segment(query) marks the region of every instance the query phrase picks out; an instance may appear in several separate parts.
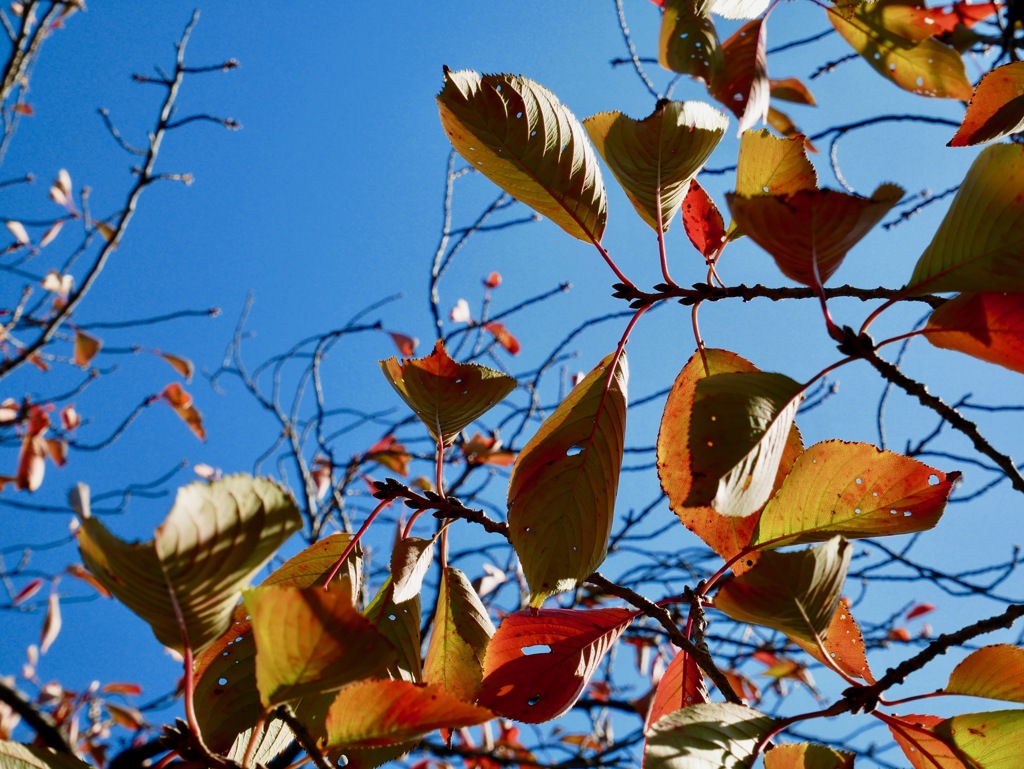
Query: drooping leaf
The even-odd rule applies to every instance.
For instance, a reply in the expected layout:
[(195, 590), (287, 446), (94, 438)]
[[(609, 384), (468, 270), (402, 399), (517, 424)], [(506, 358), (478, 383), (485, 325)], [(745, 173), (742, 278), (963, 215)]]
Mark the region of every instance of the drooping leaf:
[[(834, 613), (823, 640), (823, 645), (830, 658), (831, 664), (838, 667), (851, 677), (863, 679), (871, 685), (875, 681), (868, 664), (865, 645), (862, 634), (851, 612), (848, 599), (841, 598)], [(797, 638), (793, 641), (816, 659), (829, 666), (817, 644)]]
[(73, 364), (82, 368), (88, 368), (93, 359), (100, 350), (103, 344), (101, 340), (82, 331), (76, 329), (75, 334)]
[(245, 604), (252, 618), (252, 629), (256, 647), (256, 680), (263, 704), (268, 708), (306, 695), (327, 692), (381, 672), (398, 658), (395, 649), (353, 605), (347, 590), (325, 590), (318, 586), (307, 588), (275, 585), (251, 589), (244, 593)]
[(964, 714), (952, 717), (934, 726), (935, 733), (944, 738), (961, 753), (985, 769), (1012, 769), (1020, 764), (1022, 737), (1024, 733), (1024, 709)]
[(90, 765), (73, 756), (57, 752), (43, 746), (27, 745), (7, 740), (0, 740), (0, 769), (88, 769)]
[(710, 90), (714, 97), (734, 113), (739, 121), (739, 135), (765, 119), (769, 105), (770, 93), (767, 71), (766, 29), (763, 19), (756, 19), (747, 23), (722, 44), (723, 66), (712, 75)]
[[(260, 726), (260, 734), (256, 739), (255, 746), (250, 759), (254, 766), (268, 766), (271, 760), (281, 753), (294, 741), (295, 737), (293, 733), (284, 722), (279, 719), (273, 719)], [(239, 734), (227, 752), (227, 757), (239, 764), (243, 762), (252, 739), (252, 727)]]
[[(264, 712), (256, 682), (256, 651), (248, 612), (243, 604), (235, 609), (230, 627), (197, 657), (194, 664), (196, 684), (194, 698), (196, 715), (205, 741), (212, 750), (223, 752), (230, 748), (238, 735), (252, 729)], [(352, 534), (336, 533), (314, 543), (284, 563), (263, 581), (262, 586), (280, 585), (301, 588), (323, 585), (325, 576), (350, 543)], [(346, 592), (354, 603), (359, 594), (361, 561), (357, 552), (353, 552), (333, 580), (330, 591)]]
[(404, 603), (419, 593), (424, 579), (433, 559), (434, 547), (434, 539), (425, 539), (414, 537), (407, 537), (396, 542), (392, 552), (391, 565), (393, 599), (394, 603)]
[[(209, 483), (194, 483), (179, 489), (173, 508), (151, 542), (130, 544), (113, 536), (99, 520), (89, 514), (87, 499), (80, 492), (79, 514), (83, 521), (77, 538), (83, 561), (96, 578), (131, 610), (149, 623), (160, 643), (182, 652), (187, 644), (198, 654), (228, 628), (242, 590), (290, 535), (301, 528), (301, 520), (293, 500), (280, 486), (266, 479), (237, 475)], [(182, 627), (176, 618), (178, 612), (182, 618)]]
[(690, 241), (705, 258), (710, 258), (720, 250), (727, 237), (723, 219), (713, 200), (695, 179), (690, 182), (689, 188), (682, 203), (682, 218), (685, 230)]
[(807, 157), (802, 137), (786, 138), (775, 137), (766, 128), (756, 131), (748, 131), (741, 136), (736, 177), (736, 195), (741, 196), (751, 196), (764, 194), (777, 195), (788, 195), (803, 190), (813, 190), (817, 188), (816, 172)]
[(365, 460), (373, 461), (391, 471), (406, 477), (409, 473), (409, 468), (412, 458), (407, 449), (393, 434), (389, 434), (369, 448), (364, 456)]
[(738, 227), (769, 253), (786, 276), (804, 285), (816, 286), (815, 265), (822, 284), (837, 270), (849, 250), (870, 231), (903, 195), (903, 189), (894, 184), (883, 184), (868, 198), (832, 190), (803, 190), (787, 195), (753, 195), (727, 194), (726, 199)]
[(1013, 702), (1024, 703), (1024, 651), (1021, 647), (1005, 644), (982, 647), (967, 657), (953, 670), (945, 690), (949, 693), (974, 696)]
[(597, 160), (582, 127), (572, 113), (546, 88), (526, 78), (509, 75), (483, 75), (470, 71), (453, 72), (445, 68), (445, 85), (437, 99), (442, 124), (453, 146), (477, 170), (514, 197), (550, 219), (571, 235), (585, 241), (600, 241), (604, 231), (607, 214), (606, 192)]
[(614, 354), (607, 356), (548, 417), (517, 458), (511, 474), (508, 496), (508, 518), (511, 542), (520, 559), (531, 593), (531, 604), (538, 607), (548, 595), (573, 588), (596, 569), (605, 558), (624, 447), (628, 370), (624, 352), (610, 374)]
[(843, 751), (838, 751), (823, 745), (808, 743), (789, 743), (776, 746), (764, 754), (765, 769), (853, 769), (855, 754)]
[(830, 440), (811, 446), (796, 461), (791, 472), (777, 493), (766, 505), (751, 544), (769, 548), (824, 541), (838, 534), (851, 539), (912, 533), (933, 528), (939, 521), (958, 474), (946, 474), (911, 458), (879, 449), (869, 444)]
[(390, 358), (380, 362), (381, 369), (391, 385), (421, 420), (436, 441), (442, 435), (445, 445), (451, 445), (462, 430), (509, 394), (517, 386), (514, 379), (496, 370), (473, 364), (459, 363), (450, 358), (442, 342), (438, 341), (433, 352), (428, 357), (417, 359), (404, 359)]
[(982, 292), (961, 294), (941, 305), (932, 312), (925, 329), (925, 338), (935, 346), (958, 351), (1024, 374), (1024, 295), (1017, 293)]
[(179, 383), (173, 382), (165, 387), (158, 397), (166, 400), (178, 416), (201, 441), (205, 440), (206, 435), (201, 413), (194, 406), (192, 396), (183, 389)]
[(486, 653), (483, 682), (477, 703), (499, 715), (528, 723), (540, 723), (560, 716), (577, 701), (604, 656), (637, 614), (625, 609), (574, 610), (560, 609), (539, 609), (512, 613), (503, 620), (490, 642)]
[(1011, 62), (987, 72), (977, 84), (961, 125), (948, 145), (954, 147), (969, 146), (994, 141), (1005, 136), (1024, 130), (1024, 62)]
[(908, 715), (895, 718), (888, 718), (886, 722), (895, 740), (910, 762), (914, 769), (968, 769), (947, 742), (932, 730), (944, 720), (940, 717), (928, 715)]
[(184, 378), (187, 382), (191, 382), (194, 372), (194, 365), (191, 360), (183, 357), (167, 353), (158, 352), (157, 354), (162, 358)]
[(62, 627), (62, 620), (59, 595), (55, 590), (51, 590), (47, 603), (47, 607), (41, 631), (39, 649), (39, 654), (45, 654), (56, 640)]
[(521, 345), (517, 338), (510, 332), (504, 324), (496, 321), (491, 321), (483, 325), (483, 328), (492, 334), (498, 343), (502, 347), (511, 355), (518, 355), (521, 350)]
[(773, 725), (774, 720), (749, 707), (728, 703), (702, 703), (668, 714), (655, 723), (648, 732), (644, 760), (644, 769), (748, 769), (755, 746)]
[[(698, 381), (705, 376), (703, 360), (699, 354), (694, 354), (677, 377), (668, 396), (657, 440), (657, 467), (662, 487), (668, 498), (671, 509), (685, 526), (696, 534), (724, 560), (729, 561), (748, 545), (757, 526), (758, 516), (737, 517), (721, 515), (712, 508), (705, 506), (692, 507), (685, 504), (692, 486), (690, 459), (690, 421)], [(753, 372), (757, 370), (752, 363), (731, 352), (710, 348), (704, 351), (709, 375), (724, 373)], [(794, 424), (787, 439), (775, 485), (779, 486), (803, 448), (798, 429)], [(738, 574), (753, 564), (759, 556), (751, 552), (750, 557), (734, 564), (733, 569)]]
[(791, 77), (783, 79), (773, 79), (769, 81), (771, 98), (815, 107), (816, 101), (807, 86), (799, 78)]
[(419, 342), (416, 338), (396, 332), (388, 332), (400, 354), (405, 357), (412, 357), (415, 353), (416, 348)]
[(394, 679), (419, 683), (422, 679), (422, 663), (420, 655), (421, 641), (420, 635), (421, 605), (420, 597), (417, 592), (409, 599), (403, 602), (396, 602), (393, 594), (391, 576), (383, 584), (374, 598), (364, 611), (364, 615), (374, 624), (377, 629), (398, 651), (398, 661), (388, 667), (387, 674)]
[(796, 412), (803, 399), (803, 386), (784, 375), (757, 371), (746, 373), (725, 373), (698, 379), (689, 430), (689, 446), (691, 485), (684, 506), (710, 506), (723, 515), (746, 516), (756, 512), (771, 495)]
[(662, 67), (678, 73), (700, 78), (709, 84), (714, 74), (723, 64), (722, 51), (713, 21), (709, 17), (708, 0), (667, 0), (664, 4), (659, 37), (659, 62)]
[(800, 138), (803, 142), (805, 149), (811, 152), (818, 152), (815, 147), (803, 134), (791, 117), (786, 113), (769, 105), (769, 107), (766, 118), (767, 123), (779, 133), (783, 136), (789, 138)]
[(638, 122), (619, 112), (606, 112), (590, 117), (583, 123), (595, 147), (625, 191), (633, 206), (648, 225), (657, 231), (660, 211), (660, 226), (665, 232), (678, 211), (693, 179), (724, 135), (729, 118), (707, 103), (696, 101), (684, 102), (660, 101), (651, 115)]
[(649, 712), (645, 721), (645, 728), (649, 729), (664, 716), (685, 707), (710, 702), (710, 697), (702, 673), (693, 658), (684, 650), (679, 650), (668, 666), (657, 687)]
[(728, 19), (754, 19), (760, 16), (768, 6), (770, 0), (711, 0), (710, 7), (711, 12)]
[(919, 40), (910, 39), (887, 27), (887, 8), (902, 5), (898, 0), (878, 0), (878, 2), (863, 2), (853, 10), (828, 8), (829, 20), (842, 37), (878, 72), (903, 89), (922, 96), (968, 100), (973, 92), (960, 55), (955, 49), (930, 37)]
[(483, 677), (483, 665), (488, 644), (495, 631), (487, 612), (470, 582), (461, 571), (453, 567), (445, 567), (438, 591), (434, 623), (424, 662), (423, 677), (425, 682), (440, 684), (450, 695), (467, 702), (475, 702)]
[(816, 637), (826, 639), (840, 596), (852, 553), (849, 543), (836, 536), (826, 543), (796, 552), (765, 551), (757, 564), (743, 575), (729, 578), (716, 593), (714, 607), (736, 620), (762, 625), (784, 632), (792, 638), (814, 643)]
[(909, 283), (913, 293), (967, 291), (1024, 292), (1024, 154), (1024, 144), (999, 144), (986, 147), (976, 158), (930, 244), (920, 258)]
[(494, 715), (482, 707), (463, 702), (450, 695), (440, 685), (426, 685), (394, 680), (371, 680), (353, 684), (341, 690), (331, 705), (326, 717), (326, 743), (328, 747), (373, 748), (398, 744), (424, 735), (438, 728), (456, 728), (475, 725), (491, 719)]

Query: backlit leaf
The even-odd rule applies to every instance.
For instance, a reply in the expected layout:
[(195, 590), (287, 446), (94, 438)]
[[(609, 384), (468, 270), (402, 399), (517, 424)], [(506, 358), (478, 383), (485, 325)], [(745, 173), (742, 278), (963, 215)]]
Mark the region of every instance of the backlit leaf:
[(914, 769), (968, 769), (945, 740), (937, 736), (932, 729), (944, 719), (929, 715), (908, 715), (890, 719), (885, 720), (896, 742), (901, 748)]
[(766, 30), (763, 19), (755, 19), (742, 27), (722, 44), (723, 66), (712, 75), (710, 90), (714, 97), (734, 113), (739, 121), (739, 135), (763, 120), (767, 113), (770, 95), (767, 73)]
[(784, 632), (792, 638), (814, 643), (816, 635), (825, 640), (838, 603), (852, 553), (849, 543), (836, 536), (824, 544), (794, 552), (767, 551), (763, 553), (757, 564), (743, 575), (729, 578), (716, 593), (713, 606), (735, 620), (762, 625)]
[(863, 679), (869, 683), (875, 683), (868, 664), (863, 636), (851, 612), (848, 599), (841, 598), (834, 613), (823, 640), (823, 645), (830, 658), (830, 662), (826, 662), (818, 644), (797, 638), (792, 640), (815, 659), (827, 665), (834, 665), (851, 677)]
[(815, 264), (822, 285), (838, 269), (848, 251), (872, 229), (903, 195), (903, 189), (894, 184), (883, 184), (868, 198), (832, 190), (803, 190), (787, 195), (725, 195), (731, 211), (738, 227), (769, 253), (786, 276), (804, 285), (813, 286), (819, 282), (815, 277)]
[(604, 656), (637, 614), (625, 609), (570, 610), (566, 609), (539, 609), (512, 613), (503, 620), (490, 642), (485, 659), (484, 676), (478, 702), (498, 715), (529, 723), (540, 723), (561, 716), (578, 700)]
[(444, 445), (451, 445), (462, 430), (509, 394), (517, 386), (514, 379), (498, 371), (474, 364), (458, 363), (449, 356), (442, 342), (438, 341), (433, 352), (425, 358), (399, 360), (393, 357), (380, 362), (381, 369), (389, 382), (425, 425), (436, 441), (443, 435)]
[(418, 345), (418, 339), (403, 334), (392, 332), (389, 333), (400, 354), (405, 357), (409, 357), (413, 356)]
[(16, 241), (21, 245), (26, 245), (30, 244), (30, 238), (24, 226), (21, 222), (11, 219), (6, 220), (6, 226), (10, 233), (14, 236)]
[(919, 259), (909, 283), (914, 293), (953, 291), (997, 291), (1024, 292), (1024, 159), (1024, 144), (996, 144), (982, 150), (969, 170), (931, 243)]
[(202, 416), (193, 404), (192, 396), (183, 389), (179, 383), (175, 382), (166, 386), (158, 397), (166, 400), (176, 413), (200, 440), (205, 440), (205, 429), (202, 422)]
[(648, 733), (644, 759), (644, 769), (746, 769), (750, 766), (754, 749), (763, 735), (771, 729), (774, 720), (749, 707), (730, 703), (702, 703), (668, 714), (655, 723)]
[(877, 71), (903, 89), (922, 96), (950, 98), (966, 101), (971, 97), (972, 88), (966, 76), (961, 55), (952, 48), (930, 37), (917, 41), (907, 38), (886, 27), (888, 7), (903, 5), (897, 0), (879, 0), (875, 2), (862, 2), (852, 12), (846, 9), (828, 8), (829, 20), (844, 39)]
[(711, 12), (728, 19), (754, 19), (762, 14), (768, 6), (770, 0), (712, 0), (710, 7)]
[(661, 228), (666, 231), (679, 209), (693, 179), (724, 135), (729, 118), (707, 103), (695, 101), (685, 102), (661, 101), (650, 116), (638, 122), (619, 112), (605, 112), (589, 118), (583, 122), (595, 147), (625, 191), (633, 206), (648, 225), (657, 231), (659, 207)]
[(80, 330), (76, 330), (75, 335), (73, 364), (82, 368), (88, 368), (92, 360), (102, 347), (102, 341)]
[(41, 632), (39, 650), (40, 654), (45, 654), (56, 640), (62, 627), (62, 618), (60, 608), (59, 594), (55, 590), (51, 590), (47, 603), (47, 607)]
[(538, 607), (549, 594), (572, 589), (599, 566), (606, 555), (624, 446), (628, 372), (624, 352), (618, 359), (613, 373), (608, 372), (615, 355), (609, 355), (568, 395), (518, 455), (512, 470), (508, 494), (508, 518), (511, 542), (520, 559), (531, 593), (531, 604)]
[(396, 542), (392, 552), (391, 563), (392, 585), (392, 600), (396, 603), (403, 603), (419, 593), (424, 579), (433, 559), (434, 549), (434, 539), (425, 539), (414, 537), (407, 537)]
[(816, 101), (807, 86), (797, 78), (791, 77), (783, 79), (773, 79), (769, 81), (771, 99), (772, 98), (815, 107)]
[(33, 745), (28, 745), (6, 740), (0, 740), (0, 769), (89, 769), (89, 765), (73, 756), (57, 752), (45, 747)]
[(1024, 374), (1024, 294), (985, 292), (962, 294), (941, 305), (932, 312), (925, 329), (925, 338), (935, 346), (958, 351)]
[[(260, 735), (256, 738), (255, 749), (251, 756), (252, 766), (268, 766), (271, 760), (284, 751), (294, 741), (294, 734), (281, 719), (274, 719), (260, 726)], [(250, 743), (252, 735), (252, 728), (239, 733), (231, 747), (227, 752), (227, 757), (240, 765), (243, 761)]]
[(483, 677), (483, 667), (487, 646), (495, 631), (487, 612), (470, 582), (461, 571), (453, 567), (445, 567), (438, 592), (434, 623), (424, 663), (423, 676), (425, 682), (440, 684), (450, 695), (467, 702), (475, 702)]
[(421, 610), (420, 595), (416, 593), (406, 601), (398, 602), (394, 601), (391, 576), (383, 584), (374, 598), (364, 611), (364, 615), (374, 624), (377, 629), (394, 647), (398, 652), (398, 661), (388, 666), (387, 675), (393, 679), (414, 682), (420, 682), (422, 678), (422, 664), (420, 654), (421, 643), (420, 632)]
[(967, 695), (1020, 703), (1024, 703), (1024, 651), (1021, 647), (1005, 644), (1001, 644), (982, 648), (972, 653), (954, 668), (945, 690), (949, 693)]
[(664, 4), (659, 37), (659, 62), (662, 67), (678, 73), (700, 78), (709, 83), (713, 75), (723, 65), (722, 52), (713, 21), (709, 17), (709, 0), (667, 0)]
[(789, 743), (776, 746), (764, 754), (765, 769), (854, 769), (854, 754), (843, 751), (838, 751), (823, 745), (807, 743)]
[(755, 512), (765, 503), (771, 494), (796, 412), (803, 399), (803, 386), (784, 375), (757, 371), (745, 373), (725, 373), (702, 378), (697, 382), (689, 433), (691, 484), (684, 506), (710, 506), (723, 515), (746, 516)]
[(162, 358), (178, 372), (181, 376), (185, 378), (186, 382), (191, 382), (194, 372), (194, 365), (190, 359), (166, 353), (158, 353)]
[[(87, 498), (80, 491), (78, 505), (82, 521), (77, 541), (85, 564), (98, 580), (126, 606), (150, 624), (159, 642), (182, 653), (187, 643), (196, 654), (227, 630), (243, 589), (290, 535), (301, 528), (301, 520), (293, 500), (281, 487), (266, 479), (237, 475), (209, 483), (196, 482), (180, 489), (168, 518), (157, 528), (154, 540), (144, 543), (128, 543), (113, 536), (99, 520), (89, 514)], [(177, 622), (175, 604), (182, 617), (183, 627)]]
[(714, 201), (695, 179), (690, 182), (689, 188), (682, 203), (682, 219), (686, 233), (691, 242), (704, 257), (710, 258), (721, 249), (726, 237), (726, 233), (723, 219)]
[(353, 606), (348, 590), (325, 590), (321, 587), (298, 588), (290, 586), (273, 585), (249, 590), (244, 593), (245, 604), (251, 617), (253, 634), (256, 644), (256, 680), (264, 706), (269, 707), (310, 694), (326, 692), (381, 672), (398, 658), (396, 651), (365, 617)]
[(765, 194), (776, 195), (787, 195), (803, 190), (814, 190), (817, 186), (817, 177), (813, 167), (807, 157), (802, 137), (786, 138), (775, 137), (766, 129), (745, 132), (741, 137), (736, 176), (736, 195), (749, 196)]
[(424, 685), (392, 680), (372, 680), (353, 684), (341, 690), (328, 711), (326, 722), (326, 740), (329, 747), (365, 748), (392, 745), (422, 736), (438, 728), (456, 728), (475, 725), (491, 719), (493, 715), (487, 709), (460, 701), (446, 692), (440, 685)]
[[(657, 467), (662, 487), (668, 498), (671, 509), (685, 526), (696, 534), (724, 560), (729, 561), (749, 544), (757, 525), (758, 516), (725, 516), (706, 506), (691, 507), (685, 504), (692, 486), (690, 459), (690, 420), (698, 381), (705, 376), (703, 361), (699, 354), (694, 354), (677, 377), (668, 396), (657, 441)], [(710, 348), (705, 350), (709, 375), (757, 371), (752, 363), (731, 352)], [(776, 487), (780, 484), (803, 448), (799, 433), (794, 424), (790, 432), (776, 479)], [(753, 564), (759, 556), (753, 553), (732, 567), (739, 574)]]
[(985, 769), (1014, 769), (1020, 765), (1022, 735), (1024, 737), (1024, 710), (1010, 710), (957, 715), (934, 726), (935, 733), (949, 741), (958, 751)]
[(518, 340), (507, 328), (504, 324), (496, 321), (492, 321), (484, 324), (484, 329), (491, 333), (499, 344), (511, 355), (518, 355), (521, 350), (521, 346)]
[(948, 146), (957, 147), (974, 145), (996, 140), (1005, 136), (1024, 130), (1024, 62), (1015, 61), (996, 68), (986, 73), (976, 86), (962, 123)]
[(546, 88), (526, 78), (509, 75), (481, 75), (472, 71), (453, 72), (445, 68), (445, 86), (437, 98), (442, 124), (453, 146), (473, 167), (514, 197), (550, 219), (571, 235), (585, 241), (600, 241), (605, 228), (607, 213), (606, 194), (598, 162), (581, 126), (573, 114)]
[(947, 475), (912, 458), (881, 450), (869, 444), (830, 440), (812, 446), (798, 457), (791, 472), (762, 512), (752, 545), (773, 548), (824, 541), (838, 534), (853, 539), (912, 533), (933, 528), (939, 521), (958, 474)]
[(709, 702), (710, 698), (702, 673), (691, 656), (683, 650), (679, 650), (668, 666), (657, 687), (650, 710), (645, 721), (647, 730), (665, 715), (686, 707)]

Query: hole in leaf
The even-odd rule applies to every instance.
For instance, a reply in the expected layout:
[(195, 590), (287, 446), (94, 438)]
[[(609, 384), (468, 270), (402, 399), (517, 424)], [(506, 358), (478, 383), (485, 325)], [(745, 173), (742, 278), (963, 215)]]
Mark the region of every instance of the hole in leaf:
[(709, 447), (709, 448), (714, 446), (714, 442), (712, 440), (708, 440), (706, 443), (707, 447)]
[(537, 704), (540, 700), (540, 694), (532, 696), (527, 703), (531, 707)]
[(396, 621), (397, 617), (394, 613), (388, 615), (389, 622), (390, 621)]
[(523, 114), (521, 111), (519, 112), (517, 112), (516, 117), (518, 118), (522, 118)]
[(895, 515), (897, 514), (897, 510), (895, 509), (890, 509), (890, 513), (891, 515)]
[(857, 478), (856, 479), (856, 484), (858, 485), (862, 485), (863, 482), (861, 478), (859, 477)]
[(243, 641), (243, 637), (239, 636), (234, 639), (235, 643), (239, 643)]
[(578, 445), (572, 445), (566, 452), (566, 456), (575, 456), (579, 454), (583, 451), (583, 447)]
[(344, 767), (348, 765), (349, 761), (346, 755), (340, 755), (335, 764), (340, 767)]
[(224, 677), (222, 677), (218, 679), (218, 684), (222, 686), (227, 685), (228, 681), (228, 679)]
[(540, 654), (546, 654), (551, 653), (551, 647), (547, 645), (530, 645), (532, 646), (523, 647), (521, 650), (524, 655), (530, 656)]
[(912, 512), (910, 511), (904, 511), (904, 517), (912, 517)]
[(861, 510), (860, 508), (856, 508), (855, 510), (855, 514), (860, 515), (862, 511)]
[(938, 484), (940, 481), (939, 477), (935, 474), (931, 474), (928, 479), (928, 483), (933, 486)]

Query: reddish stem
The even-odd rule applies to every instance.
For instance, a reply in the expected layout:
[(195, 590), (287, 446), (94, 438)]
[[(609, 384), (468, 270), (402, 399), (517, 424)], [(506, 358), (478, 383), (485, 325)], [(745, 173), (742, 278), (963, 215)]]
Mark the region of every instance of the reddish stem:
[(661, 207), (661, 199), (660, 178), (655, 192), (656, 226), (662, 274), (666, 283), (673, 288), (679, 288), (673, 280), (670, 275), (667, 260), (667, 255), (665, 237)]
[[(389, 499), (381, 502), (377, 506), (370, 514), (367, 519), (353, 537), (343, 553), (327, 574), (325, 579), (324, 586), (325, 591), (329, 590), (330, 584), (333, 579), (345, 561), (354, 550), (359, 541), (377, 516), (385, 509), (393, 503), (394, 499)], [(422, 513), (422, 510), (416, 514)]]

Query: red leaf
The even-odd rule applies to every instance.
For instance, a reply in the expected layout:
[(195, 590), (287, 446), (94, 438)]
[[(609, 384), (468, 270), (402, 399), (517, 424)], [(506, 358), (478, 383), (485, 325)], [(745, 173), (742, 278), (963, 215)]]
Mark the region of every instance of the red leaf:
[(75, 334), (74, 353), (73, 361), (74, 365), (84, 368), (88, 367), (95, 356), (99, 352), (102, 347), (102, 341), (80, 330), (76, 330)]
[(770, 97), (770, 89), (767, 74), (766, 43), (766, 29), (761, 18), (747, 23), (722, 44), (724, 67), (712, 75), (710, 87), (711, 94), (738, 117), (740, 134), (766, 118)]
[(912, 607), (906, 614), (906, 619), (910, 620), (931, 612), (935, 610), (936, 606), (930, 603), (920, 603)]
[(109, 694), (121, 694), (127, 696), (140, 696), (143, 690), (140, 685), (131, 683), (113, 682), (103, 686), (100, 691)]
[(945, 720), (941, 718), (929, 715), (908, 715), (900, 717), (887, 717), (883, 719), (888, 726), (895, 740), (904, 752), (914, 769), (967, 769), (949, 745), (933, 732), (933, 728)]
[(13, 598), (12, 605), (17, 606), (33, 597), (46, 582), (41, 578), (34, 578), (28, 582), (26, 586)]
[(521, 348), (519, 341), (507, 329), (502, 323), (494, 321), (485, 324), (484, 328), (493, 334), (499, 344), (503, 347), (512, 355), (518, 355)]
[(404, 445), (399, 442), (393, 434), (389, 434), (368, 449), (363, 459), (373, 461), (390, 470), (403, 476), (407, 476), (409, 472), (409, 465), (412, 458)]
[(34, 111), (30, 104), (26, 103), (17, 103), (11, 107), (15, 113), (25, 116), (34, 116)]
[(491, 640), (484, 663), (484, 677), (478, 703), (500, 715), (528, 723), (538, 723), (556, 718), (567, 711), (581, 695), (605, 654), (637, 614), (626, 609), (571, 610), (557, 609), (518, 611), (507, 616)]
[(472, 438), (464, 442), (461, 448), (468, 464), (473, 465), (487, 464), (502, 467), (509, 466), (514, 463), (516, 456), (515, 452), (502, 448), (502, 442), (494, 436), (486, 437), (479, 433), (475, 433)]
[(200, 413), (193, 405), (192, 397), (177, 382), (167, 385), (158, 397), (165, 399), (178, 415), (199, 439), (205, 441), (206, 434), (202, 422), (202, 417)]
[(418, 344), (418, 339), (405, 335), (393, 332), (388, 332), (394, 342), (401, 355), (410, 357), (415, 354), (415, 351)]
[(713, 200), (697, 181), (692, 180), (681, 208), (685, 231), (691, 242), (704, 257), (709, 259), (718, 252), (725, 240), (726, 234), (723, 219)]
[(932, 313), (924, 333), (929, 342), (938, 347), (955, 350), (1024, 374), (1024, 294), (983, 293), (964, 293), (943, 304)]
[(489, 274), (487, 278), (483, 282), (486, 288), (493, 289), (499, 287), (502, 282), (502, 275), (498, 272), (494, 271)]
[(695, 704), (710, 702), (710, 697), (702, 675), (695, 661), (684, 651), (680, 650), (669, 665), (657, 687), (651, 708), (646, 720), (646, 728), (649, 728), (663, 716), (682, 708)]

